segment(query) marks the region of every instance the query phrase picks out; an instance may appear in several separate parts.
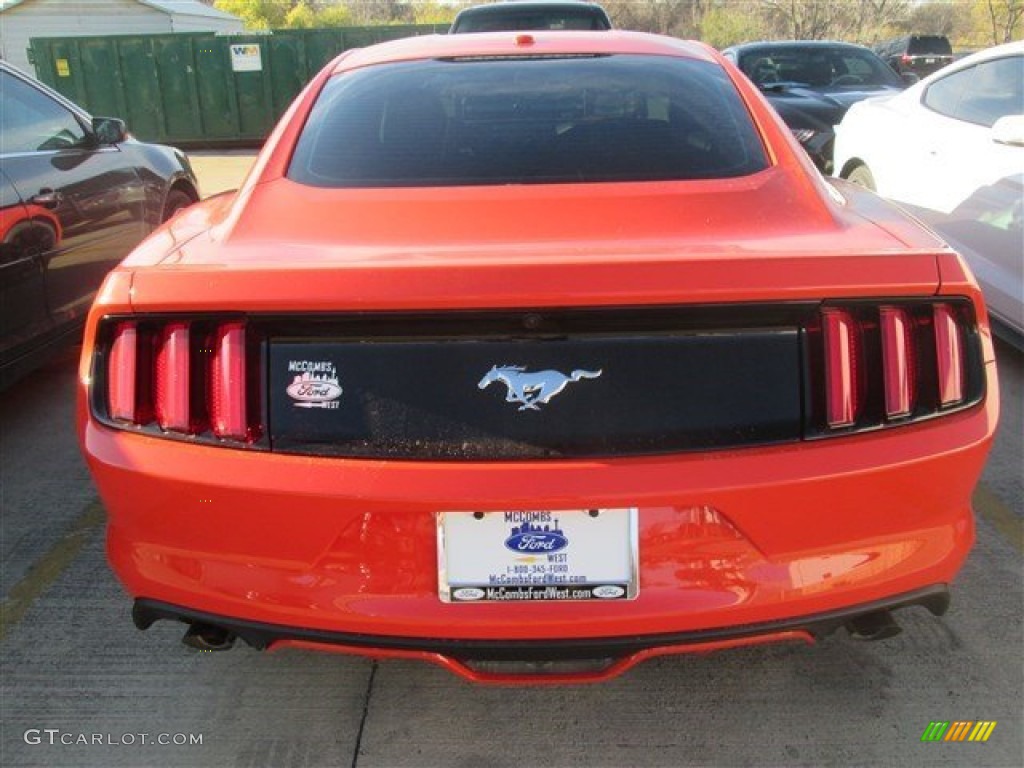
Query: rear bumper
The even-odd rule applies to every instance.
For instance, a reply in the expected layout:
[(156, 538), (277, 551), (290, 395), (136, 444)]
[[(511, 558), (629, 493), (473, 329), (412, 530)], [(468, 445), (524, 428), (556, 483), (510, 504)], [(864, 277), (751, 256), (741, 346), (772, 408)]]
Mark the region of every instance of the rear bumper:
[[(508, 683), (584, 682), (608, 679), (651, 657), (708, 651), (779, 642), (812, 642), (861, 617), (916, 605), (927, 608), (933, 615), (942, 616), (949, 609), (950, 597), (946, 585), (935, 585), (871, 603), (812, 615), (758, 624), (683, 632), (637, 636), (531, 640), (501, 639), (481, 640), (363, 635), (260, 623), (205, 613), (146, 599), (135, 600), (132, 621), (143, 631), (160, 619), (220, 628), (259, 650), (290, 647), (332, 651), (375, 658), (410, 658), (434, 663), (474, 682)], [(487, 662), (519, 662), (536, 665), (531, 674), (486, 671)], [(596, 662), (589, 672), (560, 672), (544, 665), (577, 661)]]
[(657, 648), (696, 646), (716, 642), (763, 637), (785, 632), (803, 632), (814, 638), (824, 637), (858, 617), (885, 610), (892, 610), (916, 605), (925, 607), (935, 616), (944, 615), (951, 603), (947, 585), (935, 585), (871, 603), (812, 615), (756, 624), (683, 632), (631, 636), (534, 640), (506, 639), (475, 640), (415, 637), (375, 636), (260, 623), (210, 614), (146, 599), (135, 600), (132, 619), (139, 629), (145, 630), (158, 620), (175, 620), (187, 623), (201, 623), (225, 629), (256, 649), (264, 650), (284, 641), (297, 641), (364, 650), (372, 654), (394, 651), (412, 651), (441, 654), (462, 661), (534, 661), (618, 658)]
[[(988, 399), (975, 408), (919, 424), (852, 436), (770, 447), (615, 460), (461, 463), (374, 461), (280, 455), (166, 441), (83, 422), (83, 446), (109, 515), (108, 552), (112, 566), (132, 596), (232, 620), (351, 636), (510, 642), (672, 635), (762, 625), (870, 604), (953, 581), (975, 536), (969, 499), (986, 457), (999, 408), (992, 364), (988, 364)], [(446, 510), (570, 509), (637, 507), (639, 522), (639, 596), (634, 600), (529, 604), (444, 604), (438, 599), (437, 513)]]

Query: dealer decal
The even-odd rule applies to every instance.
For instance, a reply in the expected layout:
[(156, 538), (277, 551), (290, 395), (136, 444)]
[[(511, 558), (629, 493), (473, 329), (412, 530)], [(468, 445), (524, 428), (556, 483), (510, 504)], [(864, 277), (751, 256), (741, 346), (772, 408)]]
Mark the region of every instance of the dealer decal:
[(313, 408), (336, 409), (340, 406), (338, 400), (344, 392), (339, 382), (337, 371), (333, 361), (294, 360), (288, 362), (288, 372), (295, 374), (291, 384), (286, 389), (287, 394), (295, 401), (293, 405), (300, 408)]

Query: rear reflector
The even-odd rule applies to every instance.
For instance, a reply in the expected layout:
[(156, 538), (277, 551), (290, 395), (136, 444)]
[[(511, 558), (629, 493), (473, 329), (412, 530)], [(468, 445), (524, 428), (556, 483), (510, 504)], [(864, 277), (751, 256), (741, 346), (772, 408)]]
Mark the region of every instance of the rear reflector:
[(109, 365), (107, 381), (108, 405), (111, 418), (126, 421), (134, 421), (136, 417), (136, 377), (138, 333), (137, 325), (133, 322), (121, 322), (115, 329), (109, 355)]
[(891, 307), (880, 307), (880, 320), (884, 378), (885, 405), (887, 417), (892, 418), (909, 415), (913, 407), (912, 399), (914, 390), (915, 362), (910, 320), (906, 311)]
[(830, 428), (852, 425), (856, 419), (859, 402), (857, 383), (859, 348), (856, 325), (849, 313), (841, 310), (826, 309), (822, 311), (825, 359), (827, 421)]
[(958, 403), (964, 399), (964, 380), (963, 351), (960, 330), (952, 307), (947, 304), (936, 304), (933, 310), (938, 373), (939, 399), (942, 407)]
[(247, 439), (250, 430), (247, 418), (246, 354), (245, 325), (239, 322), (220, 325), (216, 332), (210, 369), (210, 395), (209, 404), (211, 427), (215, 435), (222, 438)]
[(162, 429), (181, 432), (190, 432), (190, 386), (189, 329), (186, 323), (171, 323), (165, 327), (160, 338), (156, 360), (156, 392), (155, 405), (157, 422)]

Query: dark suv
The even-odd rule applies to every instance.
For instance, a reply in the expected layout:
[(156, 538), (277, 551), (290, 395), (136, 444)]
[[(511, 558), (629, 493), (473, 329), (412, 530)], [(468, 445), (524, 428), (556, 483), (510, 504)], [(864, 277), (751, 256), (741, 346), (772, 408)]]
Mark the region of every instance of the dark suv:
[(921, 79), (952, 62), (954, 58), (950, 42), (945, 36), (913, 35), (903, 37), (875, 46), (875, 52), (900, 75), (912, 73)]
[(611, 30), (611, 22), (605, 10), (598, 4), (568, 0), (548, 1), (502, 2), (466, 8), (458, 14), (449, 30), (449, 34), (516, 30)]

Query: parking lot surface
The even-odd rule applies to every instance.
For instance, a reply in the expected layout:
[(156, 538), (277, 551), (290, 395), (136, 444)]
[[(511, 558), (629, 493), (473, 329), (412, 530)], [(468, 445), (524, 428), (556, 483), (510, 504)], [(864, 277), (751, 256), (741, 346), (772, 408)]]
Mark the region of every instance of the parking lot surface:
[[(866, 645), (840, 632), (816, 646), (773, 646), (649, 661), (608, 684), (554, 688), (475, 687), (431, 665), (294, 651), (260, 653), (242, 646), (226, 653), (199, 653), (179, 643), (183, 628), (163, 621), (141, 634), (130, 624), (130, 603), (107, 568), (103, 550), (103, 511), (77, 448), (74, 432), (75, 350), (0, 394), (0, 494), (3, 612), (0, 666), (2, 681), (0, 764), (7, 766), (446, 766), (485, 768), (504, 766), (862, 765), (939, 766), (1020, 766), (1024, 749), (1024, 674), (1020, 656), (1024, 639), (1021, 537), (1024, 356), (998, 345), (1002, 417), (996, 445), (976, 497), (978, 543), (953, 588), (953, 609), (941, 620), (916, 607), (896, 614), (905, 632), (892, 640)], [(252, 159), (252, 153), (194, 156), (206, 194), (233, 187)], [(931, 721), (996, 721), (987, 743), (922, 743), (922, 734)]]

